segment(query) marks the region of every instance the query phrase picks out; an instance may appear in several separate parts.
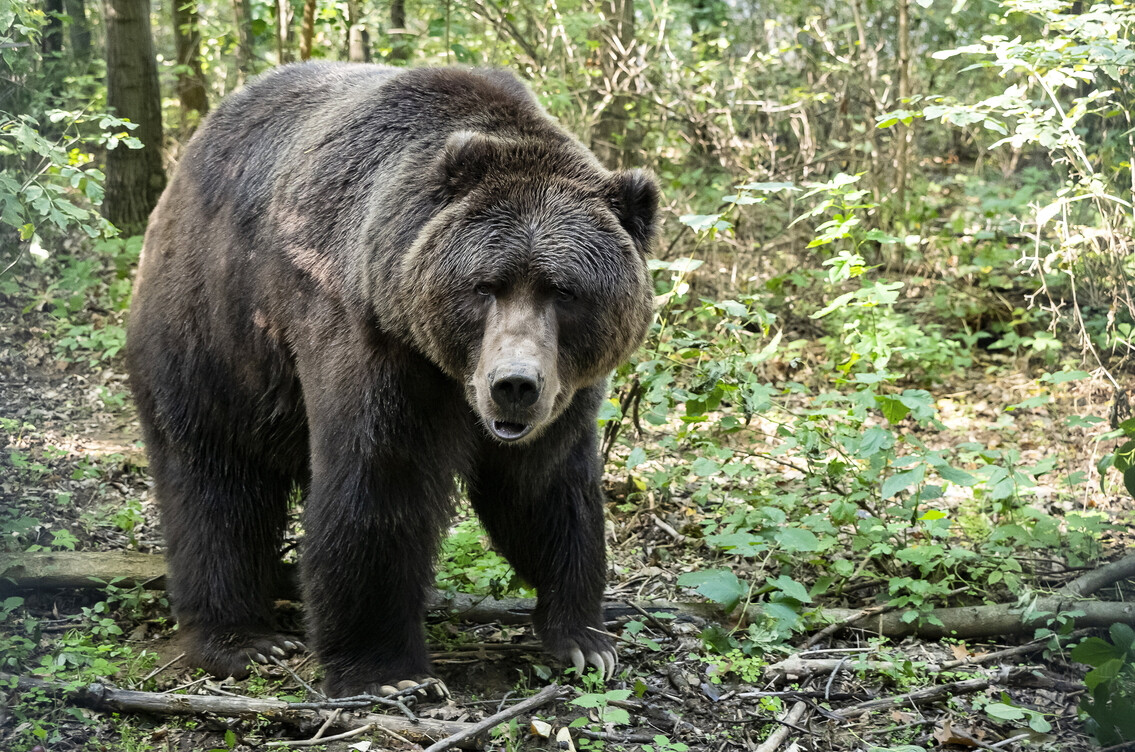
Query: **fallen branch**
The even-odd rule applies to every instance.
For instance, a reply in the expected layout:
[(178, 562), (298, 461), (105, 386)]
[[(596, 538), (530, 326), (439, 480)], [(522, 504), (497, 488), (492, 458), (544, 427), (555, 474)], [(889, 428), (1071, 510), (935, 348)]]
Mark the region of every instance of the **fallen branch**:
[(777, 719), (780, 727), (775, 731), (762, 743), (756, 748), (755, 752), (774, 752), (784, 743), (795, 726), (798, 726), (807, 707), (807, 703), (798, 700), (781, 718)]
[(158, 555), (126, 551), (66, 552), (11, 553), (0, 554), (0, 591), (48, 588), (98, 588), (113, 580), (126, 589), (140, 585), (152, 589), (164, 589), (166, 570), (164, 559)]
[(372, 722), (368, 724), (354, 728), (348, 731), (330, 736), (321, 736), (317, 735), (311, 739), (305, 740), (275, 740), (266, 742), (263, 746), (272, 747), (276, 746), (295, 747), (314, 746), (323, 745), (333, 741), (339, 741), (358, 736), (376, 729), (376, 726)]
[(1068, 583), (1061, 588), (1060, 593), (1074, 597), (1085, 597), (1094, 594), (1103, 588), (1120, 581), (1135, 578), (1135, 555), (1131, 555), (1086, 573)]
[[(768, 680), (783, 679), (798, 681), (820, 674), (826, 675), (841, 670), (860, 670), (882, 672), (901, 670), (900, 666), (894, 662), (882, 660), (862, 660), (857, 656), (846, 656), (842, 658), (827, 658), (809, 659), (793, 655), (783, 660), (765, 667), (762, 674)], [(931, 672), (940, 672), (940, 666), (929, 664), (924, 667)]]
[[(966, 639), (997, 637), (1026, 634), (1038, 627), (1047, 626), (1053, 616), (1077, 614), (1068, 618), (1076, 628), (1106, 628), (1117, 622), (1135, 626), (1135, 603), (1088, 600), (1054, 596), (1037, 598), (1026, 613), (1012, 605), (999, 604), (934, 609), (923, 616), (933, 618), (941, 623), (930, 623), (928, 618), (905, 623), (900, 612), (889, 613), (850, 622), (849, 626), (889, 637), (916, 636), (925, 639), (935, 640), (947, 637)], [(822, 609), (816, 614), (825, 621), (838, 620), (845, 609)]]
[(424, 752), (443, 752), (455, 746), (459, 746), (472, 740), (496, 726), (522, 714), (527, 713), (538, 708), (563, 696), (564, 690), (556, 684), (551, 684), (532, 697), (504, 710), (486, 718), (478, 723), (468, 724), (469, 728), (455, 733), (431, 745)]
[(917, 703), (928, 703), (962, 694), (974, 693), (988, 688), (994, 682), (988, 678), (974, 678), (925, 688), (900, 695), (866, 701), (834, 712), (833, 716), (845, 720), (860, 714), (875, 710), (895, 708)]
[(803, 646), (802, 651), (811, 648), (828, 637), (846, 628), (851, 623), (865, 619), (876, 614), (883, 613), (895, 610), (893, 604), (879, 604), (859, 610), (843, 620), (833, 621), (819, 631), (810, 636)]
[[(317, 726), (326, 722), (334, 708), (313, 707), (313, 703), (293, 703), (280, 700), (233, 696), (188, 695), (123, 690), (97, 683), (77, 688), (67, 684), (0, 673), (0, 682), (10, 683), (14, 680), (18, 691), (38, 691), (74, 704), (100, 711), (165, 715), (189, 715), (210, 714), (223, 717), (254, 717), (298, 728)], [(475, 733), (470, 733), (478, 724), (419, 718), (413, 721), (404, 717), (383, 715), (366, 712), (343, 713), (331, 726), (349, 732), (363, 726), (395, 732), (415, 742), (428, 743), (451, 737), (461, 737), (457, 745), (463, 748), (477, 748)]]
[[(889, 637), (915, 636), (933, 640), (948, 637), (970, 639), (1019, 635), (1050, 623), (1052, 615), (1079, 613), (1070, 619), (1076, 628), (1106, 628), (1117, 622), (1135, 626), (1135, 603), (1078, 599), (1078, 595), (1089, 594), (1135, 574), (1135, 554), (1082, 575), (1054, 595), (1037, 598), (1026, 612), (1009, 603), (933, 609), (918, 620), (904, 622), (902, 612), (878, 613), (864, 616), (861, 609), (823, 608), (811, 613), (820, 622), (864, 630)], [(120, 586), (164, 587), (165, 563), (159, 555), (117, 551), (113, 552), (61, 552), (0, 555), (0, 591), (45, 588), (99, 588), (107, 581), (118, 579)], [(463, 594), (435, 594), (430, 605), (431, 610), (476, 623), (522, 624), (530, 622), (535, 603), (533, 599), (495, 599)], [(616, 602), (605, 604), (605, 614), (608, 621), (644, 612), (715, 621), (725, 618), (715, 604), (699, 602), (657, 602), (628, 605)], [(748, 607), (744, 616), (750, 621), (763, 618), (760, 604)], [(284, 584), (277, 597), (297, 597), (294, 585)]]
[[(1022, 645), (978, 655), (971, 655), (966, 658), (943, 662), (939, 670), (949, 671), (964, 666), (978, 665), (1003, 659), (1027, 654), (1039, 651), (1048, 647), (1050, 643), (1050, 637), (1043, 637)], [(1073, 640), (1087, 635), (1091, 630), (1077, 630), (1061, 639), (1068, 641)]]

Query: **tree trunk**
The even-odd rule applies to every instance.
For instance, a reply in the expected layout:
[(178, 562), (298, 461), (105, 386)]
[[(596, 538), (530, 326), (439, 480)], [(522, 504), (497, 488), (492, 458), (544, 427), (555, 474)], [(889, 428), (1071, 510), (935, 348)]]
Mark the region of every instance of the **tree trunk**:
[[(907, 106), (911, 93), (910, 70), (910, 57), (909, 0), (897, 0), (898, 46), (898, 106), (903, 109)], [(896, 126), (897, 132), (897, 140), (895, 154), (896, 183), (895, 188), (895, 215), (900, 222), (904, 221), (906, 204), (905, 199), (908, 168), (908, 155), (911, 127), (899, 122)]]
[(390, 38), (391, 49), (388, 60), (394, 63), (404, 63), (410, 59), (411, 49), (406, 31), (406, 23), (405, 0), (393, 0), (391, 5), (389, 34)]
[(104, 212), (106, 218), (126, 234), (141, 233), (166, 183), (161, 157), (162, 133), (160, 94), (150, 26), (150, 3), (146, 0), (104, 0), (107, 41), (107, 103), (114, 113), (137, 124), (131, 135), (141, 140), (142, 149), (129, 149), (122, 145), (107, 152)]
[(207, 92), (200, 59), (200, 33), (198, 27), (198, 17), (195, 0), (171, 0), (177, 60), (179, 68), (177, 75), (177, 88), (181, 111), (181, 128), (184, 133), (190, 134), (208, 110)]
[(63, 0), (44, 0), (44, 11), (46, 15), (46, 23), (43, 29), (41, 39), (41, 49), (44, 57), (53, 57), (62, 51), (63, 27), (61, 16), (64, 12)]
[(605, 100), (592, 136), (592, 148), (603, 163), (612, 168), (622, 166), (626, 154), (633, 150), (633, 134), (629, 126), (629, 110), (634, 102), (632, 94), (635, 83), (636, 69), (634, 58), (635, 40), (635, 21), (634, 0), (601, 0), (599, 10), (605, 20), (599, 39), (600, 69), (603, 73), (603, 86), (599, 94)]
[(278, 64), (284, 64), (292, 61), (291, 46), (291, 27), (293, 16), (290, 0), (276, 0), (276, 29)]
[(361, 13), (359, 0), (348, 0), (347, 4), (348, 14), (348, 61), (353, 62), (370, 62), (369, 34), (366, 28), (361, 24)]
[(371, 60), (370, 54), (369, 33), (364, 25), (354, 25), (350, 27), (349, 38), (349, 49), (348, 58), (350, 62), (356, 62), (365, 63)]
[(304, 0), (303, 13), (301, 26), (300, 47), (299, 51), (300, 55), (300, 59), (305, 61), (310, 59), (313, 46), (314, 27), (316, 7), (316, 0)]
[(71, 49), (71, 55), (74, 60), (85, 65), (91, 58), (91, 27), (86, 13), (85, 0), (64, 0), (63, 4), (67, 15), (71, 21), (69, 29), (69, 38)]
[(243, 84), (252, 72), (252, 64), (253, 46), (251, 28), (251, 9), (250, 0), (232, 0), (233, 19), (237, 34), (238, 44), (236, 52), (237, 72), (237, 84)]

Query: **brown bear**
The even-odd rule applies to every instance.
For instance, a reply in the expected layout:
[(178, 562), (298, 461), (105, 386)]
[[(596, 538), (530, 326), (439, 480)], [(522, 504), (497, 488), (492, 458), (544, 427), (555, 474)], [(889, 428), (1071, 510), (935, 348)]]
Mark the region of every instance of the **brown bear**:
[(308, 635), (326, 671), (325, 689), (332, 697), (372, 692), (430, 675), (422, 623), (435, 554), (460, 480), (494, 543), (539, 594), (533, 622), (547, 650), (559, 659), (612, 673), (616, 653), (600, 622), (605, 556), (596, 420), (608, 374), (641, 343), (651, 319), (651, 284), (645, 260), (655, 232), (658, 192), (652, 177), (640, 171), (610, 172), (542, 110), (526, 87), (508, 72), (448, 68), (407, 70), (355, 64), (305, 64), (281, 67), (249, 84), (222, 104), (194, 136), (149, 223), (129, 324), (128, 365), (162, 515), (173, 607), (193, 663), (219, 676), (245, 674), (250, 660), (262, 662), (301, 647), (275, 630), (272, 608), (290, 496), (298, 489), (303, 498), (301, 567)]

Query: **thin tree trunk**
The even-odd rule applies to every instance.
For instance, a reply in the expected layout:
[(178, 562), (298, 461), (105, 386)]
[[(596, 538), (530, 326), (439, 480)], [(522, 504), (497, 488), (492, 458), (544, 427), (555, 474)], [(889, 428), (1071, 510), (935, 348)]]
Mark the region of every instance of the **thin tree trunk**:
[(371, 58), (370, 54), (369, 33), (365, 26), (359, 25), (355, 25), (350, 28), (349, 37), (349, 49), (348, 58), (350, 62), (358, 62), (363, 63), (370, 62)]
[(252, 64), (253, 46), (251, 28), (251, 9), (250, 0), (232, 0), (233, 19), (237, 34), (238, 44), (236, 52), (237, 70), (237, 84), (242, 84), (252, 72)]
[[(875, 84), (879, 81), (878, 70), (879, 66), (878, 49), (874, 46), (867, 33), (862, 6), (862, 0), (852, 0), (849, 4), (853, 17), (857, 34), (858, 48), (858, 59), (863, 67), (861, 72), (863, 84), (870, 98), (873, 114), (883, 111)], [(881, 203), (884, 188), (880, 186), (886, 172), (882, 165), (876, 128), (868, 127), (867, 132), (869, 151), (871, 188), (876, 203)], [(851, 125), (845, 122), (846, 128)]]
[(64, 0), (63, 4), (67, 15), (71, 21), (69, 28), (69, 36), (72, 58), (82, 64), (89, 62), (91, 55), (91, 27), (86, 13), (85, 0)]
[(353, 62), (370, 62), (369, 34), (366, 28), (361, 24), (361, 12), (359, 0), (348, 0), (347, 4), (348, 14), (348, 61)]
[(63, 25), (60, 17), (64, 12), (63, 0), (44, 0), (44, 11), (47, 18), (40, 41), (42, 53), (46, 57), (54, 56), (62, 51), (63, 33)]
[(200, 38), (196, 0), (171, 0), (172, 12), (177, 60), (179, 68), (177, 75), (177, 90), (180, 102), (182, 131), (189, 134), (208, 110), (207, 92), (202, 69), (200, 54)]
[(300, 59), (305, 61), (310, 59), (313, 46), (314, 29), (316, 6), (316, 0), (304, 0), (302, 23), (301, 24), (300, 49), (299, 47)]
[(293, 16), (290, 0), (276, 0), (276, 30), (278, 62), (284, 64), (292, 61), (291, 44), (291, 27)]
[[(898, 107), (906, 107), (911, 94), (910, 69), (910, 57), (909, 0), (897, 0), (898, 44)], [(910, 126), (900, 123), (896, 125), (898, 136), (895, 155), (896, 182), (895, 191), (895, 213), (900, 222), (906, 217), (906, 188), (908, 168), (908, 154), (911, 131)]]
[(406, 32), (406, 23), (405, 0), (393, 0), (391, 5), (390, 18), (390, 28), (388, 32), (390, 37), (391, 49), (388, 59), (390, 62), (403, 63), (409, 60), (411, 53), (411, 49)]
[(633, 150), (632, 133), (628, 126), (630, 122), (629, 109), (633, 104), (632, 90), (634, 86), (635, 68), (633, 57), (635, 45), (635, 19), (634, 0), (602, 0), (599, 9), (606, 20), (599, 40), (600, 68), (603, 72), (603, 91), (599, 92), (606, 101), (592, 137), (592, 147), (601, 161), (611, 168), (621, 166), (627, 153)]
[(103, 211), (107, 219), (128, 235), (141, 232), (165, 185), (166, 179), (162, 163), (162, 127), (159, 85), (150, 25), (150, 4), (148, 0), (104, 0), (107, 41), (107, 103), (114, 113), (137, 124), (131, 135), (142, 141), (142, 149), (129, 149), (122, 145), (108, 151)]

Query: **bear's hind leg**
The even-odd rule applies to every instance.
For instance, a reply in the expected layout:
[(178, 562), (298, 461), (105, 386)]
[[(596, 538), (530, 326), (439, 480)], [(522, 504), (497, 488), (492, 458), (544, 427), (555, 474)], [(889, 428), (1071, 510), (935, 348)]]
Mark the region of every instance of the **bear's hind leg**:
[(159, 499), (167, 547), (171, 599), (189, 661), (217, 676), (246, 676), (249, 662), (267, 662), (274, 657), (283, 657), (303, 648), (303, 644), (276, 633), (272, 612), (273, 594), (281, 581), (280, 550), (286, 522), (287, 498), (294, 482), (291, 477), (254, 460), (204, 451), (190, 452), (150, 440), (156, 494)]

